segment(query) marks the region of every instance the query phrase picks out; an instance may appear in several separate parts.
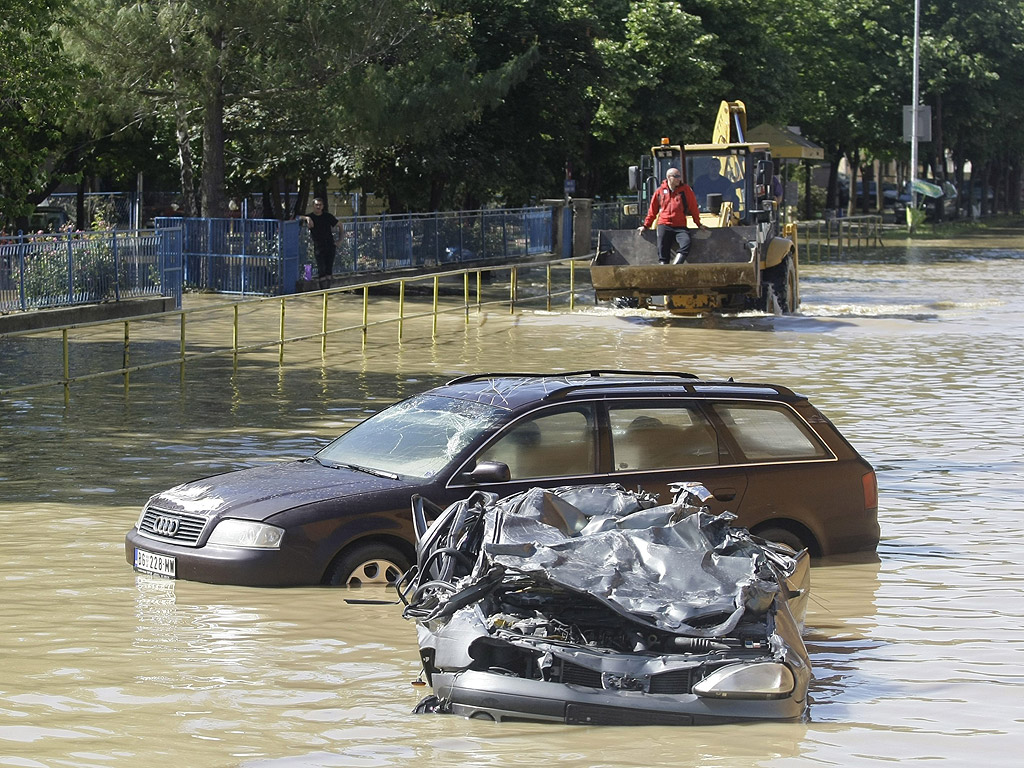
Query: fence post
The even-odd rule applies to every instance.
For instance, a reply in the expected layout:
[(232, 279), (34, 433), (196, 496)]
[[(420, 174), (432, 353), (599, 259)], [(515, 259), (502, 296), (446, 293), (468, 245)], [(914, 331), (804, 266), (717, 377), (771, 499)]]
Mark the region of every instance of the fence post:
[(328, 328), (328, 302), (329, 292), (325, 291), (322, 295), (322, 311), (321, 334), (321, 352), (322, 358), (326, 356), (327, 330)]
[(570, 297), (569, 301), (570, 307), (570, 311), (574, 310), (575, 288), (575, 260), (570, 261)]
[(398, 331), (398, 336), (400, 342), (403, 336), (404, 324), (405, 294), (406, 282), (404, 279), (399, 282), (399, 308)]
[(68, 333), (68, 329), (63, 327), (62, 332), (63, 382), (65, 407), (69, 404), (70, 386), (69, 344)]
[(125, 393), (128, 393), (130, 385), (130, 373), (128, 369), (130, 364), (130, 320), (124, 320), (124, 337), (123, 360), (122, 367), (124, 370), (124, 385)]
[(285, 318), (286, 300), (283, 296), (280, 300), (279, 336), (279, 364), (283, 364), (284, 358), (285, 334)]
[(531, 236), (529, 217), (526, 209), (523, 209), (521, 216), (524, 233), (524, 239), (525, 243), (523, 256), (529, 255), (530, 251), (530, 234)]
[(439, 278), (436, 274), (433, 278), (433, 290), (432, 313), (432, 339), (436, 339), (437, 334), (438, 318), (439, 292)]
[(74, 303), (74, 288), (73, 265), (73, 252), (71, 234), (69, 231), (66, 235), (67, 253), (67, 271), (68, 303)]
[(114, 264), (114, 275), (115, 301), (120, 301), (120, 273), (119, 254), (117, 246), (117, 230), (112, 230), (112, 249)]
[(368, 308), (368, 304), (369, 286), (364, 286), (363, 289), (362, 324), (362, 348), (365, 348), (367, 342)]
[(214, 285), (214, 259), (212, 255), (214, 252), (214, 243), (213, 218), (207, 218), (207, 245), (206, 249), (207, 253), (206, 258), (207, 269), (206, 284), (208, 288), (213, 289)]
[(186, 361), (186, 315), (183, 310), (180, 315), (179, 345), (180, 365), (180, 380), (184, 384)]
[(25, 271), (26, 267), (25, 258), (25, 252), (27, 244), (24, 234), (19, 231), (19, 245), (18, 249), (19, 271), (19, 289), (21, 310), (26, 312), (27, 306), (25, 278)]
[(552, 275), (552, 271), (550, 263), (546, 265), (546, 310), (550, 312), (551, 310), (551, 295)]

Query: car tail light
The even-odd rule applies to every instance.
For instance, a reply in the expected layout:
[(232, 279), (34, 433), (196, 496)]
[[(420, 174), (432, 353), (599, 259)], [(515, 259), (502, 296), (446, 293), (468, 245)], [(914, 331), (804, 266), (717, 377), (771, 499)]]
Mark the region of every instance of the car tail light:
[(877, 509), (878, 505), (878, 491), (876, 475), (874, 471), (870, 471), (862, 476), (862, 482), (863, 488), (865, 509)]

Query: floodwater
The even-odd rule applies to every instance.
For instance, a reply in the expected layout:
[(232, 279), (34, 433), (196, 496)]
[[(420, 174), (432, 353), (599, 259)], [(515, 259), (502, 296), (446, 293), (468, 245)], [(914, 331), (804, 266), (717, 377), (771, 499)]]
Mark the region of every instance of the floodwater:
[[(176, 368), (136, 373), (126, 394), (119, 381), (100, 380), (74, 385), (67, 408), (58, 387), (0, 402), (0, 766), (571, 766), (857, 766), (891, 764), (1018, 766), (1024, 742), (1024, 539), (1021, 520), (1024, 498), (1022, 337), (1024, 237), (1010, 231), (1006, 236), (863, 251), (852, 260), (802, 269), (803, 308), (798, 316), (677, 319), (584, 306), (575, 312), (520, 309), (444, 316), (432, 341), (429, 320), (408, 321), (400, 345), (392, 328), (371, 329), (365, 352), (357, 335), (331, 338), (324, 360), (317, 341), (290, 344), (281, 368), (275, 350), (245, 354), (234, 371), (229, 357), (188, 363), (183, 379)], [(421, 696), (414, 629), (396, 606), (347, 604), (343, 592), (319, 588), (276, 590), (215, 586), (136, 575), (124, 560), (123, 538), (149, 494), (191, 477), (306, 454), (369, 412), (458, 373), (488, 370), (551, 371), (585, 368), (680, 369), (704, 375), (779, 382), (811, 396), (878, 470), (882, 539), (877, 556), (832, 559), (816, 566), (806, 637), (815, 672), (806, 721), (685, 728), (612, 728), (481, 722), (409, 712)], [(41, 341), (0, 341), (0, 364), (30, 366), (45, 350)], [(230, 336), (230, 324), (206, 330)]]

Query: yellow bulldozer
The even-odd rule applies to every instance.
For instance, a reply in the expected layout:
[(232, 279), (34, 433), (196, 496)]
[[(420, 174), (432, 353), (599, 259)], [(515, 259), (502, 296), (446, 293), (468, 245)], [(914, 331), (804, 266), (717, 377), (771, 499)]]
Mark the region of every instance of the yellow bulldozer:
[(746, 109), (741, 101), (722, 101), (710, 144), (672, 145), (667, 137), (630, 169), (630, 188), (637, 190), (637, 201), (627, 205), (627, 213), (635, 213), (643, 219), (655, 190), (670, 168), (679, 169), (697, 197), (701, 222), (709, 229), (691, 230), (691, 247), (685, 263), (660, 264), (654, 230), (601, 230), (590, 272), (597, 300), (613, 300), (616, 304), (661, 309), (680, 315), (756, 310), (774, 313), (794, 313), (799, 305), (798, 255), (794, 227), (780, 231), (779, 202), (773, 193), (774, 170), (768, 143), (746, 141)]

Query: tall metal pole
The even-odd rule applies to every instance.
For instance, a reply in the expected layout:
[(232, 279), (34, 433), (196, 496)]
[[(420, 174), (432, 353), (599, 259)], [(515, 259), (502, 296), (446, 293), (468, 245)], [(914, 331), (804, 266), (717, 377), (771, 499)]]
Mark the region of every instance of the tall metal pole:
[(912, 80), (912, 102), (911, 115), (912, 119), (911, 150), (911, 206), (916, 209), (917, 203), (917, 194), (912, 183), (917, 179), (918, 167), (918, 125), (919, 103), (919, 37), (920, 15), (920, 0), (915, 0), (914, 13), (913, 71)]

